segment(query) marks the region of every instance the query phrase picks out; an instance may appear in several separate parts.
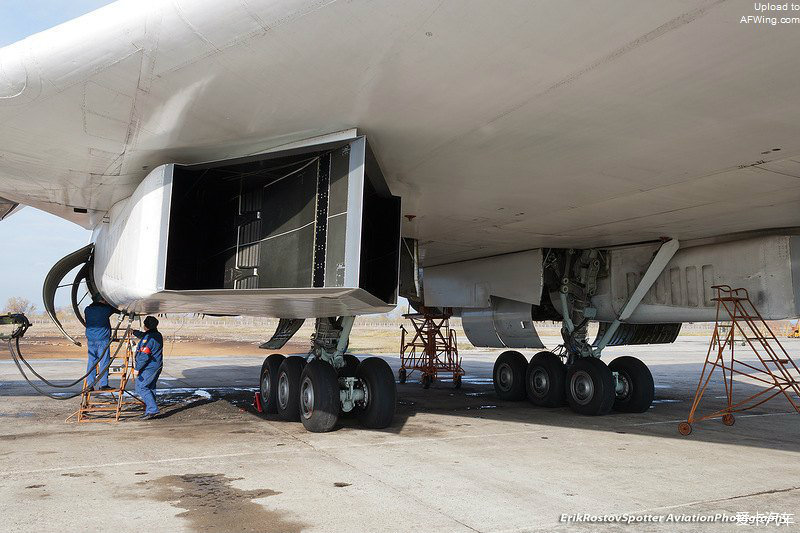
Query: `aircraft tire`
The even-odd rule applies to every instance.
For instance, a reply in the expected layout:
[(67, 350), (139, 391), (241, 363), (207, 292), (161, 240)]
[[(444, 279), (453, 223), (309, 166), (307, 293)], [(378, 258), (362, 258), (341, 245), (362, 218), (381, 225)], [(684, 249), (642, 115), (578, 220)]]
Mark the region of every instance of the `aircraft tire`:
[(339, 385), (337, 373), (333, 366), (325, 361), (313, 360), (306, 364), (301, 373), (299, 394), (300, 418), (306, 430), (316, 433), (322, 433), (330, 431), (334, 428), (338, 420), (340, 410)]
[(299, 391), (300, 385), (300, 377), (305, 363), (304, 358), (297, 356), (293, 356), (284, 359), (279, 368), (278, 375), (277, 408), (278, 413), (281, 418), (287, 421), (300, 421)]
[(366, 395), (364, 405), (357, 408), (358, 419), (363, 426), (370, 429), (381, 429), (390, 425), (395, 413), (397, 392), (393, 373), (388, 363), (381, 358), (371, 357), (363, 360), (359, 365), (355, 376), (363, 382)]
[(349, 353), (345, 353), (343, 356), (345, 363), (346, 364), (337, 371), (339, 377), (354, 377), (358, 366), (360, 364), (360, 360), (355, 356)]
[(550, 352), (544, 351), (534, 355), (527, 367), (526, 373), (525, 386), (528, 399), (535, 405), (545, 407), (559, 407), (564, 404), (565, 396), (566, 369), (560, 357)]
[(615, 396), (615, 390), (613, 374), (606, 364), (594, 357), (585, 357), (579, 359), (567, 369), (566, 378), (566, 396), (571, 409), (577, 413), (590, 416), (604, 415), (609, 413), (614, 405)]
[(638, 413), (646, 412), (651, 406), (654, 396), (654, 383), (652, 375), (647, 366), (639, 359), (629, 356), (622, 356), (613, 360), (608, 366), (612, 372), (617, 372), (619, 381), (623, 384), (622, 392), (615, 393), (614, 410), (621, 412)]
[(272, 354), (266, 358), (262, 366), (259, 383), (260, 387), (262, 410), (264, 413), (273, 414), (277, 413), (277, 399), (278, 377), (279, 368), (285, 357), (280, 354)]
[(505, 351), (498, 356), (493, 369), (493, 382), (496, 394), (502, 400), (510, 400), (514, 401), (524, 399), (526, 395), (525, 379), (528, 363), (527, 359), (520, 353), (516, 351)]

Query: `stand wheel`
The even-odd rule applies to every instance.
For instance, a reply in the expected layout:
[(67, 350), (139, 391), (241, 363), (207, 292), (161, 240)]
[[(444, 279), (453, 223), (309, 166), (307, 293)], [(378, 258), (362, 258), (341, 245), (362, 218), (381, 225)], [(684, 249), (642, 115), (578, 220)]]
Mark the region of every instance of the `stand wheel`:
[(456, 389), (460, 389), (462, 385), (462, 376), (458, 375), (454, 376), (454, 388)]
[(692, 432), (692, 428), (690, 424), (687, 422), (681, 422), (678, 426), (678, 431), (681, 435), (686, 436), (687, 436)]
[(406, 383), (407, 377), (407, 371), (405, 368), (401, 368), (398, 373), (398, 379), (399, 383), (403, 384)]
[(433, 379), (431, 375), (427, 374), (423, 374), (421, 380), (422, 385), (424, 389), (429, 389), (432, 383)]
[(300, 378), (305, 362), (304, 358), (296, 356), (286, 358), (281, 364), (278, 371), (277, 410), (282, 419), (289, 421), (300, 421)]
[(327, 432), (333, 429), (338, 420), (340, 408), (339, 385), (337, 373), (333, 366), (326, 362), (319, 360), (315, 360), (308, 363), (302, 370), (300, 384), (300, 418), (307, 431), (318, 433)]
[(732, 414), (728, 413), (728, 414), (723, 415), (722, 420), (723, 424), (727, 426), (733, 426), (735, 422), (735, 418)]

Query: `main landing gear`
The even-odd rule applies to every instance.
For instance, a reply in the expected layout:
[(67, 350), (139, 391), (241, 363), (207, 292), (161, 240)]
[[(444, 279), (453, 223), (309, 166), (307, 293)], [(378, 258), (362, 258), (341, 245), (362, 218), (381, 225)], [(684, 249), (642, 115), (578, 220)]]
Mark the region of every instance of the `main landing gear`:
[(647, 411), (652, 403), (654, 395), (654, 383), (649, 369), (637, 358), (626, 356), (617, 358), (607, 365), (599, 357), (606, 346), (624, 344), (616, 340), (615, 333), (631, 316), (680, 246), (678, 240), (668, 240), (662, 244), (617, 317), (604, 328), (602, 336), (592, 343), (587, 339), (588, 323), (598, 315), (592, 299), (597, 293), (599, 275), (606, 275), (603, 264), (608, 265), (606, 254), (599, 250), (550, 250), (543, 261), (545, 284), (549, 289), (549, 299), (561, 316), (564, 359), (551, 352), (539, 352), (529, 361), (517, 351), (506, 351), (499, 356), (494, 366), (493, 379), (496, 392), (501, 399), (520, 400), (526, 397), (537, 406), (556, 407), (567, 403), (574, 412), (586, 415), (605, 415), (612, 410), (639, 413)]
[(268, 356), (262, 365), (260, 377), (260, 390), (262, 401), (262, 409), (265, 413), (276, 414), (286, 421), (301, 421), (307, 430), (313, 432), (330, 432), (336, 425), (340, 416), (354, 412), (363, 426), (372, 429), (381, 429), (390, 425), (393, 419), (396, 405), (396, 387), (392, 370), (383, 359), (372, 357), (360, 361), (351, 354), (345, 353), (354, 317), (343, 317), (339, 319), (318, 319), (311, 350), (307, 357), (275, 354)]
[(545, 407), (558, 407), (567, 404), (577, 413), (590, 416), (605, 415), (612, 411), (639, 413), (646, 412), (652, 403), (654, 395), (654, 385), (652, 376), (646, 365), (637, 358), (627, 356), (619, 357), (607, 365), (596, 357), (577, 357), (571, 365), (564, 364), (560, 357), (551, 352), (539, 352), (528, 361), (521, 353), (514, 351), (505, 351), (497, 359), (494, 366), (493, 379), (495, 390), (499, 398), (506, 400), (522, 400), (526, 398), (535, 405)]

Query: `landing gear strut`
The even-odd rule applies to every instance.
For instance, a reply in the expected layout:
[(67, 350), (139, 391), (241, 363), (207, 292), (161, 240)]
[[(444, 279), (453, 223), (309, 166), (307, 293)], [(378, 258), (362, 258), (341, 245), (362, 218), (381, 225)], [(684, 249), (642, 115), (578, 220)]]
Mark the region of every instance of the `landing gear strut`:
[(373, 429), (385, 428), (392, 423), (396, 404), (396, 388), (391, 368), (384, 360), (374, 357), (361, 361), (346, 352), (354, 317), (342, 317), (338, 319), (318, 319), (309, 354), (305, 357), (295, 356), (285, 358), (279, 354), (269, 355), (262, 365), (260, 377), (260, 390), (264, 413), (276, 413), (283, 419), (289, 421), (301, 421), (307, 430), (313, 432), (328, 432), (335, 427), (341, 415), (354, 412), (365, 427)]

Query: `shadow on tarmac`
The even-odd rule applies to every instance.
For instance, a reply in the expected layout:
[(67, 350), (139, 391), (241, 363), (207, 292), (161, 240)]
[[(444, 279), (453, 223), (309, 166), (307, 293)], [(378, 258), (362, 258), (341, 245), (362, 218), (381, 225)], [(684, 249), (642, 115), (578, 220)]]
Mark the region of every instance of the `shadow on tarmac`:
[[(484, 420), (515, 422), (540, 426), (544, 435), (548, 426), (654, 436), (679, 440), (688, 439), (800, 452), (800, 419), (783, 396), (778, 396), (768, 403), (736, 416), (738, 421), (733, 427), (724, 426), (718, 418), (696, 423), (692, 435), (685, 437), (678, 434), (677, 425), (687, 417), (702, 366), (696, 363), (655, 365), (651, 367), (656, 384), (655, 401), (649, 412), (640, 414), (616, 413), (600, 417), (587, 417), (576, 414), (567, 407), (545, 408), (535, 406), (526, 401), (514, 402), (498, 400), (495, 394), (491, 378), (493, 363), (470, 361), (461, 389), (454, 389), (451, 381), (441, 380), (425, 391), (414, 374), (406, 384), (398, 384), (398, 402), (395, 420), (391, 426), (381, 431), (401, 435), (423, 436), (428, 432), (434, 435), (436, 427), (427, 423), (421, 427), (412, 423), (418, 414), (427, 413), (460, 417), (451, 425), (472, 425)], [(183, 381), (198, 385), (225, 382), (222, 376), (252, 377), (252, 383), (244, 390), (214, 390), (214, 399), (181, 407), (181, 411), (216, 400), (228, 401), (253, 415), (281, 422), (277, 415), (258, 414), (252, 404), (260, 366), (223, 365), (187, 369), (183, 374)], [(699, 413), (709, 413), (725, 406), (723, 383), (715, 375), (700, 405)], [(350, 415), (341, 418), (337, 429), (360, 428), (357, 417)], [(749, 395), (759, 391), (761, 387), (735, 382), (736, 394)], [(385, 357), (395, 371), (399, 364), (398, 358)]]
[[(436, 436), (437, 427), (429, 421), (419, 421), (415, 418), (422, 413), (453, 416), (452, 427), (480, 424), (482, 420), (512, 422), (530, 425), (533, 440), (540, 429), (542, 438), (546, 438), (548, 426), (659, 437), (679, 442), (684, 439), (800, 452), (800, 420), (784, 397), (780, 395), (766, 404), (737, 415), (737, 424), (726, 428), (718, 418), (696, 423), (692, 435), (685, 437), (678, 434), (677, 425), (687, 417), (703, 363), (663, 364), (650, 366), (656, 383), (655, 400), (649, 412), (640, 414), (616, 413), (599, 417), (588, 417), (575, 414), (568, 407), (546, 408), (534, 406), (527, 401), (513, 402), (497, 400), (491, 378), (493, 362), (468, 361), (462, 389), (454, 389), (451, 381), (442, 380), (434, 383), (430, 389), (423, 389), (416, 374), (411, 375), (407, 383), (398, 385), (398, 401), (395, 419), (391, 426), (381, 431), (404, 436)], [(282, 423), (278, 416), (258, 413), (252, 404), (261, 362), (252, 365), (213, 365), (186, 369), (169, 387), (160, 388), (158, 396), (162, 409), (159, 419), (168, 419), (202, 406), (222, 401), (238, 407), (241, 413)], [(700, 413), (711, 412), (724, 406), (724, 387), (716, 374), (701, 403)], [(5, 396), (29, 396), (33, 391), (22, 381), (4, 381), (0, 393)], [(355, 415), (342, 416), (335, 431), (361, 428)], [(736, 381), (736, 393), (749, 395), (759, 391), (759, 387)], [(385, 356), (395, 372), (400, 364), (397, 357)]]

